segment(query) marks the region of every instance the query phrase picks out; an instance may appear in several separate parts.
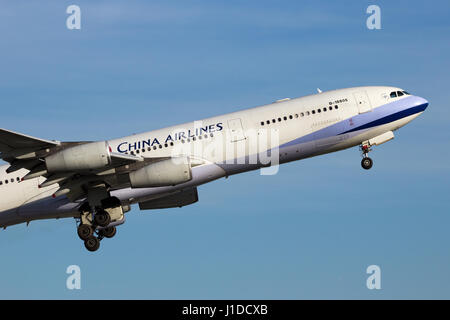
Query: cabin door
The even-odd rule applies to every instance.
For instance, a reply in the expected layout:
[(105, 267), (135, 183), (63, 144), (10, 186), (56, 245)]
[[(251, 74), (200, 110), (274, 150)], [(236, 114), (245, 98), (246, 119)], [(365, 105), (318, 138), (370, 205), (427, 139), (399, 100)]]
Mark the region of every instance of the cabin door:
[(237, 119), (228, 120), (228, 126), (231, 139), (231, 142), (235, 142), (240, 141), (245, 139), (245, 137), (241, 119), (237, 118)]
[(362, 92), (358, 92), (354, 93), (354, 95), (359, 113), (364, 113), (372, 111), (372, 109), (369, 98), (366, 91), (360, 91)]

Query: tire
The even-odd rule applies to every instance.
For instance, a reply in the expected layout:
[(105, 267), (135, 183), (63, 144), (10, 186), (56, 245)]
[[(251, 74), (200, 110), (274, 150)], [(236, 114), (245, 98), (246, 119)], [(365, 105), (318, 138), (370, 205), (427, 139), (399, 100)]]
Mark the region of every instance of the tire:
[(92, 236), (87, 239), (86, 239), (84, 243), (87, 250), (93, 252), (98, 250), (100, 245), (100, 240), (96, 237)]
[(110, 227), (108, 227), (104, 229), (101, 230), (101, 234), (105, 237), (108, 238), (110, 238), (114, 237), (117, 231), (116, 227), (114, 226)]
[(94, 231), (91, 226), (90, 226), (86, 224), (81, 224), (77, 229), (78, 237), (79, 235), (80, 239), (84, 241), (91, 237), (93, 235)]
[(361, 164), (361, 165), (363, 169), (368, 170), (373, 167), (373, 162), (371, 158), (367, 157), (366, 157), (362, 159)]
[(99, 210), (99, 211), (95, 213), (94, 218), (95, 223), (98, 225), (102, 227), (106, 227), (110, 224), (111, 220), (109, 213), (104, 210)]

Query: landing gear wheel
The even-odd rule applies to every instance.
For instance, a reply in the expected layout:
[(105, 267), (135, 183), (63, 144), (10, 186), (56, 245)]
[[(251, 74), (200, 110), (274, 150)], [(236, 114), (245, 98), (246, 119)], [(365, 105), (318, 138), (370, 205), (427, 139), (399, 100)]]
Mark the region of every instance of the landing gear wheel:
[(107, 238), (111, 238), (114, 237), (117, 231), (115, 226), (111, 226), (113, 227), (108, 227), (99, 231), (101, 235)]
[(92, 236), (90, 237), (84, 241), (84, 242), (86, 249), (92, 252), (93, 252), (99, 249), (100, 244), (100, 240), (96, 237)]
[(77, 229), (78, 236), (79, 236), (81, 240), (86, 240), (92, 236), (93, 236), (94, 231), (91, 226), (90, 226), (86, 224), (80, 224)]
[(365, 170), (369, 170), (373, 165), (373, 162), (371, 158), (367, 157), (366, 157), (362, 159), (361, 164), (362, 168), (367, 169)]
[(109, 213), (104, 210), (100, 210), (96, 212), (94, 218), (94, 222), (98, 225), (102, 227), (106, 227), (110, 224), (111, 220)]

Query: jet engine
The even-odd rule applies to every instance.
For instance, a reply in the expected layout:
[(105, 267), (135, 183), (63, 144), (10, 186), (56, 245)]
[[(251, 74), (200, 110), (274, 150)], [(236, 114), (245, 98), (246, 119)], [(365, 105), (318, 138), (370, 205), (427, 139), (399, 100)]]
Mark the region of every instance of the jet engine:
[(111, 162), (110, 148), (106, 141), (102, 141), (98, 142), (93, 142), (79, 145), (62, 150), (45, 158), (45, 162), (48, 172), (80, 171), (96, 169), (102, 168), (110, 164)]
[(150, 164), (140, 169), (129, 173), (129, 179), (133, 188), (156, 187), (176, 185), (182, 183), (192, 180), (192, 175), (191, 166), (188, 158), (172, 158), (174, 159), (169, 159)]

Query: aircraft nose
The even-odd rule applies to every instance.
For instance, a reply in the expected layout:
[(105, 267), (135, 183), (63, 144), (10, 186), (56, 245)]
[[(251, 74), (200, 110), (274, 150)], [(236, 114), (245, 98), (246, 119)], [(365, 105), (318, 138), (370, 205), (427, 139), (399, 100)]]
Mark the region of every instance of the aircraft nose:
[(428, 107), (429, 103), (427, 100), (421, 97), (416, 96), (415, 102), (416, 106), (417, 107), (421, 109), (421, 111), (423, 111)]

